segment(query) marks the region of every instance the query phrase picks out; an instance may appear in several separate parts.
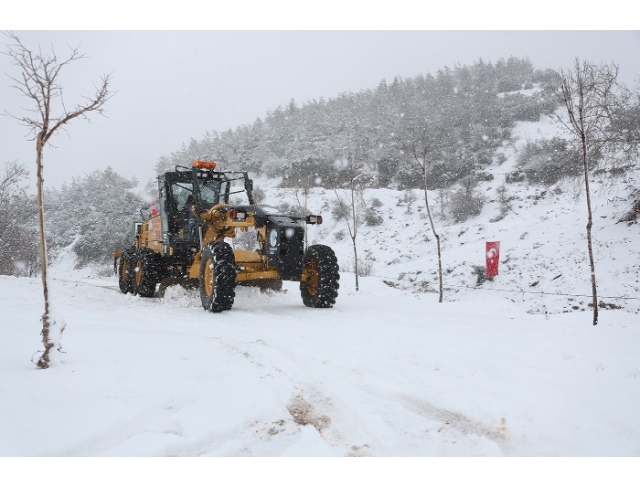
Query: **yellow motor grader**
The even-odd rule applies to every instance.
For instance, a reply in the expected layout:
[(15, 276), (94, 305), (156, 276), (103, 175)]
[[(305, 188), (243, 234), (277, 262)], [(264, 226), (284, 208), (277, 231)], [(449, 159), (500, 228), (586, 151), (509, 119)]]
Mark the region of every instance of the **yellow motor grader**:
[[(134, 242), (132, 247), (124, 251), (114, 252), (114, 268), (118, 274), (120, 291), (147, 297), (154, 296), (159, 283), (158, 294), (162, 296), (166, 287), (174, 284), (197, 287), (205, 311), (218, 312), (231, 309), (234, 302), (236, 285), (251, 285), (281, 290), (283, 280), (298, 281), (304, 305), (319, 308), (333, 307), (338, 294), (339, 269), (335, 254), (330, 247), (323, 245), (312, 245), (305, 248), (305, 227), (301, 222), (308, 224), (322, 224), (322, 218), (319, 214), (302, 217), (286, 215), (277, 209), (266, 205), (255, 205), (253, 197), (253, 181), (243, 171), (217, 171), (215, 162), (195, 160), (191, 168), (180, 166), (158, 177), (159, 199), (159, 213), (154, 204), (142, 221), (133, 223)], [(252, 230), (256, 236), (256, 250), (233, 249), (225, 239), (235, 239), (239, 233)], [(230, 204), (230, 195), (245, 194), (249, 204)]]

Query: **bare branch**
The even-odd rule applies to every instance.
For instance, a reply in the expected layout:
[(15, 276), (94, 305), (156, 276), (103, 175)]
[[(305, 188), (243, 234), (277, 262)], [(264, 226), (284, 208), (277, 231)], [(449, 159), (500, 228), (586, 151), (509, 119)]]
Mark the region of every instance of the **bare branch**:
[(80, 116), (86, 119), (86, 114), (92, 112), (103, 113), (103, 105), (114, 95), (110, 93), (109, 88), (110, 76), (105, 74), (102, 78), (102, 86), (97, 90), (92, 99), (88, 99), (88, 103), (84, 105), (76, 105), (75, 110), (58, 119), (53, 127), (44, 135), (43, 143), (46, 143), (55, 132), (59, 128), (63, 125)]

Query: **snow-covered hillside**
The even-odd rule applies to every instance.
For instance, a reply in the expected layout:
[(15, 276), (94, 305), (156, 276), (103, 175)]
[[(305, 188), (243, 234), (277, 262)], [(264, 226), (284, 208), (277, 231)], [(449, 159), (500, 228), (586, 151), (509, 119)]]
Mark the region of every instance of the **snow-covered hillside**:
[[(41, 283), (38, 279), (0, 277), (0, 391), (0, 456), (42, 456), (640, 456), (640, 358), (640, 300), (640, 226), (616, 223), (628, 206), (625, 188), (638, 174), (630, 174), (611, 192), (595, 177), (595, 246), (599, 296), (611, 309), (602, 309), (599, 326), (591, 326), (584, 200), (574, 200), (570, 181), (539, 189), (520, 183), (508, 187), (514, 210), (498, 221), (489, 222), (499, 214), (496, 191), (513, 167), (515, 149), (549, 124), (520, 124), (521, 139), (505, 149), (506, 161), (489, 167), (495, 179), (480, 186), (488, 201), (480, 215), (459, 225), (435, 218), (443, 239), (446, 302), (438, 304), (435, 245), (420, 198), (408, 214), (402, 192), (385, 189), (367, 191), (365, 198), (379, 198), (385, 222), (377, 227), (362, 227), (359, 238), (360, 253), (372, 267), (357, 293), (349, 263), (352, 259), (350, 237), (335, 238), (346, 223), (333, 221), (329, 209), (332, 192), (315, 188), (308, 201), (310, 211), (324, 214), (324, 225), (310, 228), (308, 240), (333, 246), (342, 268), (340, 293), (334, 309), (304, 308), (295, 283), (285, 283), (284, 292), (262, 294), (257, 289), (238, 288), (234, 309), (217, 315), (202, 311), (197, 294), (171, 288), (163, 300), (120, 294), (115, 277), (99, 278), (75, 269), (65, 259), (53, 266), (51, 296), (57, 312), (66, 319), (61, 365), (40, 372), (28, 359), (40, 348)], [(484, 265), (485, 240), (501, 241), (500, 275), (476, 288), (472, 265)], [(292, 193), (259, 180), (268, 204), (295, 203)]]
[[(514, 131), (514, 143), (503, 148), (506, 161), (488, 166), (485, 170), (495, 177), (492, 181), (479, 183), (479, 190), (487, 201), (481, 214), (462, 223), (453, 224), (450, 218), (440, 218), (440, 209), (435, 191), (430, 193), (430, 204), (438, 231), (441, 235), (445, 290), (445, 299), (463, 304), (473, 295), (480, 295), (483, 299), (510, 300), (529, 313), (559, 313), (587, 311), (591, 286), (586, 237), (587, 213), (582, 180), (563, 180), (549, 187), (510, 182), (506, 187), (512, 208), (503, 219), (491, 222), (501, 214), (497, 190), (515, 166), (517, 151), (529, 140), (557, 135), (557, 128), (547, 116), (539, 122), (520, 122)], [(369, 267), (372, 274), (401, 289), (414, 293), (438, 290), (436, 245), (425, 210), (423, 191), (413, 190), (415, 198), (409, 213), (404, 192), (387, 189), (370, 189), (365, 192), (365, 200), (380, 199), (383, 224), (375, 227), (361, 226), (358, 237), (359, 256)], [(596, 175), (591, 182), (594, 213), (593, 233), (599, 298), (634, 314), (640, 312), (640, 226), (617, 222), (629, 210), (631, 202), (627, 200), (630, 185), (640, 186), (640, 171), (636, 170), (613, 182)], [(353, 251), (345, 221), (334, 221), (329, 210), (335, 195), (331, 190), (314, 188), (308, 199), (309, 211), (323, 213), (325, 223), (320, 227), (309, 227), (309, 241), (331, 245), (337, 253), (342, 270), (353, 269)], [(500, 275), (477, 288), (473, 267), (485, 265), (485, 241), (500, 241)], [(273, 188), (269, 180), (258, 183), (267, 193), (266, 203), (276, 205), (283, 201), (297, 203), (292, 190)], [(344, 276), (342, 283), (353, 288), (353, 277)]]

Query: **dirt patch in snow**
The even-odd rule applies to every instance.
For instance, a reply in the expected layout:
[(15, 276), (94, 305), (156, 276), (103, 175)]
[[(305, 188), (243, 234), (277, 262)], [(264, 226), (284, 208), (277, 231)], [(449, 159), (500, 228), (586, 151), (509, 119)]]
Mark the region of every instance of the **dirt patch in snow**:
[(300, 425), (306, 425), (310, 424), (320, 432), (330, 426), (331, 420), (329, 416), (318, 413), (313, 405), (308, 402), (301, 396), (295, 396), (287, 406), (287, 408), (293, 418), (294, 422)]
[(347, 458), (348, 457), (368, 457), (373, 456), (369, 449), (368, 445), (364, 444), (366, 445), (358, 446), (355, 445), (351, 447), (351, 450), (346, 453)]

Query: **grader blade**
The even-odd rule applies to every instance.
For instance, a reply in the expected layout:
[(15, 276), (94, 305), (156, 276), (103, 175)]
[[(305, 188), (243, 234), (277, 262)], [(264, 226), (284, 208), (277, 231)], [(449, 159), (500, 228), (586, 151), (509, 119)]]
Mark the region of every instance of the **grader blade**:
[(158, 289), (158, 297), (162, 299), (164, 297), (166, 289), (171, 286), (176, 285), (180, 286), (186, 290), (191, 290), (198, 289), (199, 285), (199, 279), (171, 278), (166, 278), (162, 280)]

